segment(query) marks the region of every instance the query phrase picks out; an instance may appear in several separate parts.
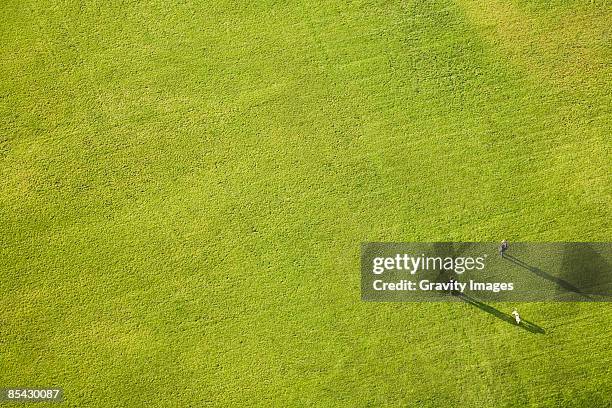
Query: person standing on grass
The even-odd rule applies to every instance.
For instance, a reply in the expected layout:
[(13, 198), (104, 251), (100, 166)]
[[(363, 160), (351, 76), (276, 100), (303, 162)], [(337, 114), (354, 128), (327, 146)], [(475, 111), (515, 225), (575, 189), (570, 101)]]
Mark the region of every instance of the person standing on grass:
[(521, 319), (519, 314), (517, 310), (515, 308), (512, 313), (512, 314), (514, 317), (517, 324), (519, 324), (521, 323)]
[(501, 243), (499, 249), (500, 255), (503, 259), (505, 253), (507, 250), (509, 246), (507, 240), (503, 240)]

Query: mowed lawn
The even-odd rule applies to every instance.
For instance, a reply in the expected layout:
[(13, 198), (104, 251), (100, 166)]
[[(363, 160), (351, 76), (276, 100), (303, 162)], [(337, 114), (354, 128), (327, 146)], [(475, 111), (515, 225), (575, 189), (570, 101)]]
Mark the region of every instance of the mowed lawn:
[(490, 305), (506, 315), (515, 307), (545, 334), (520, 329), (482, 309), (466, 304), (363, 303), (360, 299), (359, 250), (363, 241), (612, 241), (612, 107), (612, 11), (609, 2), (488, 0), (384, 1), (94, 1), (3, 0), (0, 11), (0, 387), (62, 386), (66, 396), (63, 406), (120, 407), (160, 406), (396, 407), (607, 407), (612, 400), (612, 303), (542, 303)]

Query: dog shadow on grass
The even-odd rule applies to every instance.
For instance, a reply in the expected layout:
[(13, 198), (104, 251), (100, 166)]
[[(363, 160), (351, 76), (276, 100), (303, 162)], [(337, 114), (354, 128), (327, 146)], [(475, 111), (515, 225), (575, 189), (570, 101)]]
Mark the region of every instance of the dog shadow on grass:
[(531, 322), (521, 318), (521, 323), (517, 325), (515, 320), (513, 316), (508, 314), (504, 313), (497, 309), (478, 300), (463, 293), (459, 293), (457, 296), (463, 301), (484, 311), (496, 317), (501, 320), (514, 326), (517, 326), (532, 333), (541, 334), (545, 334), (545, 330), (539, 326)]
[(542, 278), (554, 283), (566, 291), (575, 293), (576, 294), (587, 299), (590, 299), (589, 296), (583, 293), (580, 288), (565, 280), (558, 277), (552, 275), (517, 258), (511, 255), (507, 254), (503, 257), (516, 265), (529, 271)]

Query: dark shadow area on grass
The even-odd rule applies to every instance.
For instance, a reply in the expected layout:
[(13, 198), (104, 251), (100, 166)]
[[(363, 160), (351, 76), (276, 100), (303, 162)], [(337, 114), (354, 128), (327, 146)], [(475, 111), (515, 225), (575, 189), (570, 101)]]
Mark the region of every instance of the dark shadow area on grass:
[(505, 254), (503, 258), (529, 271), (542, 278), (552, 282), (558, 285), (558, 286), (566, 291), (572, 292), (588, 299), (590, 299), (587, 295), (583, 293), (581, 289), (569, 282), (565, 280), (550, 274), (534, 266), (530, 265), (523, 261), (509, 254)]
[[(455, 243), (451, 242), (436, 242), (433, 246), (434, 256), (439, 257), (443, 259), (448, 257), (457, 258), (474, 244), (470, 242), (460, 243), (455, 249)], [(434, 282), (441, 283), (451, 282), (451, 279), (458, 280), (457, 274), (451, 270), (445, 270), (443, 267), (437, 270), (438, 274)]]
[(463, 301), (484, 311), (514, 326), (517, 326), (523, 329), (533, 333), (540, 334), (545, 334), (545, 330), (539, 326), (531, 322), (521, 318), (521, 323), (517, 325), (515, 320), (513, 316), (502, 312), (497, 309), (463, 293), (460, 293), (456, 296)]
[[(433, 244), (433, 248), (435, 257), (445, 258), (445, 257), (454, 255), (454, 250), (452, 242), (438, 242)], [(445, 283), (450, 281), (454, 274), (454, 272), (442, 268), (437, 269), (437, 276), (434, 282), (441, 283)]]
[(580, 243), (565, 243), (563, 250), (563, 256), (559, 274), (562, 278), (579, 284), (582, 293), (610, 298), (612, 295), (612, 268), (608, 262), (611, 258), (612, 254), (612, 248), (609, 243), (590, 243), (582, 242)]

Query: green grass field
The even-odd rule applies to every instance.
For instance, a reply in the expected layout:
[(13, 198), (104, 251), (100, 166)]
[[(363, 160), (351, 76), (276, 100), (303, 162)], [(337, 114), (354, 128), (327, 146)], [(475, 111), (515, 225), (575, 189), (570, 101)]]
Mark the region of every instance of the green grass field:
[(518, 306), (523, 316), (543, 329), (544, 334), (525, 331), (477, 307), (461, 303), (368, 303), (360, 301), (359, 244), (368, 241), (612, 241), (612, 40), (612, 7), (608, 1), (502, 0), (229, 2), (223, 1), (61, 1), (3, 0), (0, 11), (0, 387), (60, 386), (67, 396), (62, 406), (114, 407), (255, 406), (294, 407), (606, 407), (612, 405), (611, 303), (563, 303), (491, 304), (503, 314)]

